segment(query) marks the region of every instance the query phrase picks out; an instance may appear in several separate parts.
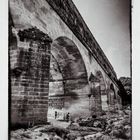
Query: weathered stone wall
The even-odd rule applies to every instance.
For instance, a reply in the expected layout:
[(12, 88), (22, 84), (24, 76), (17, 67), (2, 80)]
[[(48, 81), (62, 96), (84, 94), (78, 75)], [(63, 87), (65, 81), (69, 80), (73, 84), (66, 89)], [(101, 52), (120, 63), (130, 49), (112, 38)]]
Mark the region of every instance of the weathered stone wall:
[[(111, 80), (109, 76), (109, 71), (111, 70), (106, 69), (107, 72), (108, 70), (108, 74), (106, 74), (104, 70), (101, 66), (101, 63), (105, 63), (106, 65), (106, 62), (101, 55), (100, 51), (99, 53), (98, 51), (97, 59), (102, 59), (99, 64), (97, 61), (98, 60), (93, 57), (96, 53), (90, 51), (85, 47), (88, 45), (90, 47), (92, 46), (93, 50), (97, 50), (94, 48), (98, 48), (99, 47), (97, 43), (94, 39), (90, 42), (92, 42), (96, 44), (94, 45), (90, 45), (86, 44), (86, 42), (83, 46), (83, 43), (77, 37), (65, 23), (61, 18), (52, 8), (45, 0), (40, 0), (32, 1), (28, 2), (27, 0), (21, 1), (23, 0), (13, 1), (15, 0), (10, 0), (10, 9), (14, 24), (15, 27), (19, 29), (27, 28), (30, 27), (35, 26), (45, 33), (46, 33), (54, 40), (59, 37), (61, 36), (65, 36), (73, 41), (76, 45), (85, 63), (86, 68), (88, 76), (89, 77), (91, 72), (95, 73), (98, 70), (100, 70), (105, 76)], [(75, 25), (75, 26), (80, 28), (82, 31), (82, 26), (81, 28), (77, 21)], [(62, 13), (67, 15), (69, 13)], [(83, 35), (83, 37), (87, 37), (86, 35)], [(57, 11), (61, 11), (61, 8), (60, 10)], [(53, 6), (53, 1), (52, 4)], [(90, 35), (87, 36), (89, 37)]]
[(117, 80), (116, 74), (112, 66), (105, 55), (97, 42), (87, 26), (85, 22), (81, 16), (79, 12), (74, 4), (71, 0), (64, 0), (66, 1), (60, 0), (56, 1), (50, 0), (46, 0), (65, 23), (71, 30), (73, 33), (80, 41), (88, 50), (95, 59), (100, 65), (106, 74), (115, 82), (116, 78)]
[[(29, 48), (31, 48), (31, 43), (34, 49), (33, 48), (31, 55), (29, 55), (30, 61), (28, 64), (32, 65), (34, 62), (41, 63), (43, 60), (39, 60), (40, 56), (44, 58), (46, 63), (46, 67), (42, 69), (40, 64), (37, 63), (36, 74), (32, 76), (34, 70), (36, 66), (30, 67), (29, 65), (29, 72), (25, 71), (20, 74), (19, 73), (19, 77), (11, 77), (12, 85), (12, 108), (12, 112), (15, 112), (12, 118), (13, 123), (24, 122), (29, 123), (30, 121), (27, 117), (36, 119), (43, 121), (43, 122), (47, 120), (48, 94), (55, 96), (50, 98), (49, 106), (53, 106), (54, 111), (52, 112), (53, 115), (56, 108), (58, 102), (59, 106), (64, 106), (63, 110), (69, 112), (72, 114), (78, 113), (80, 117), (82, 113), (86, 115), (90, 114), (91, 108), (89, 104), (90, 100), (88, 95), (90, 94), (90, 86), (88, 80), (92, 72), (98, 79), (98, 77), (96, 74), (99, 70), (102, 74), (102, 81), (99, 77), (100, 90), (99, 91), (100, 95), (96, 96), (99, 101), (98, 105), (101, 109), (101, 99), (102, 93), (107, 96), (106, 105), (115, 107), (113, 103), (112, 104), (112, 99), (114, 99), (114, 94), (118, 95), (117, 94), (118, 88), (116, 82), (116, 75), (113, 69), (104, 54), (99, 47), (98, 43), (95, 40), (89, 31), (84, 22), (79, 15), (78, 12), (72, 4), (72, 3), (67, 0), (61, 5), (54, 1), (48, 0), (35, 0), (31, 1), (27, 0), (10, 0), (10, 11), (13, 22), (13, 26), (17, 31), (34, 27), (36, 27), (42, 32), (49, 35), (52, 39), (52, 43), (48, 43), (46, 46), (47, 50), (42, 50), (38, 52), (40, 45), (40, 41), (35, 40), (32, 42), (32, 39), (28, 40), (18, 40), (10, 46), (11, 50), (11, 69), (13, 69), (12, 66), (15, 61), (25, 64), (26, 62), (24, 56), (21, 56), (20, 52), (24, 52), (22, 55), (25, 53), (30, 54)], [(25, 111), (25, 115), (22, 117), (20, 107), (20, 105), (26, 106), (27, 103), (29, 107), (22, 107)], [(110, 86), (112, 82), (114, 86), (113, 96), (110, 91)], [(64, 94), (64, 104), (62, 103), (63, 99), (56, 97)], [(18, 100), (22, 104), (15, 105), (14, 101)], [(21, 82), (22, 82), (25, 77), (25, 85), (21, 87)], [(55, 60), (50, 62), (49, 61), (52, 54)], [(32, 79), (35, 75), (38, 79), (39, 80)], [(30, 88), (33, 81), (34, 87)], [(42, 107), (38, 109), (40, 102)], [(63, 7), (59, 7), (60, 5), (63, 6), (64, 3), (66, 5)], [(72, 10), (72, 6), (74, 10), (69, 12), (67, 10)], [(18, 73), (22, 70), (17, 69)], [(44, 112), (44, 114), (40, 115), (41, 112)], [(38, 58), (30, 58), (33, 56)], [(18, 84), (14, 84), (16, 80)], [(13, 40), (17, 37), (13, 37), (12, 41)], [(41, 97), (41, 94), (46, 96)], [(32, 101), (28, 104), (29, 100)], [(59, 88), (60, 85), (63, 88)], [(39, 112), (36, 115), (35, 112)], [(20, 68), (18, 63), (18, 68)], [(14, 110), (14, 105), (16, 109)], [(30, 113), (33, 115), (28, 115)], [(13, 89), (17, 89), (14, 91)], [(34, 104), (32, 107), (32, 103)], [(21, 60), (19, 59), (24, 58)]]
[[(81, 112), (87, 112), (84, 108), (81, 101), (82, 99), (82, 95), (86, 100), (89, 96), (87, 95), (89, 91), (87, 74), (84, 62), (80, 53), (77, 47), (73, 41), (66, 37), (60, 37), (53, 41), (51, 49), (52, 54), (50, 68), (51, 66), (50, 73), (51, 77), (50, 80), (50, 84), (49, 93), (50, 97), (49, 104), (49, 117), (53, 117), (54, 119), (54, 114), (56, 110), (60, 114), (58, 119), (63, 118), (67, 111), (68, 112), (72, 112), (72, 116), (76, 116), (77, 115)], [(79, 110), (77, 111), (76, 109), (78, 106)]]
[[(20, 39), (19, 41), (17, 37), (17, 46), (14, 45), (16, 44), (10, 46), (10, 59), (11, 89), (10, 93), (11, 95), (11, 119), (12, 127), (21, 126), (28, 126), (38, 124), (43, 124), (47, 122), (48, 101), (49, 87), (50, 54), (50, 42), (52, 41), (47, 39), (43, 41), (39, 38), (39, 40), (38, 41), (37, 37), (40, 33), (42, 34), (43, 33), (36, 29), (29, 29), (29, 30), (18, 32), (22, 34), (19, 34)], [(26, 31), (28, 36), (26, 36)]]

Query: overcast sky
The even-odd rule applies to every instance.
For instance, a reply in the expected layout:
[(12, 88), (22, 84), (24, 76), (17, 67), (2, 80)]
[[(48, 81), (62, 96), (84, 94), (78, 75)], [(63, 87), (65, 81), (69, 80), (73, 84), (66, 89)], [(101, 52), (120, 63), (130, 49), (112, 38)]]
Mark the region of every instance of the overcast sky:
[(129, 0), (73, 0), (73, 1), (90, 29), (93, 35), (108, 58), (114, 68), (118, 78), (122, 76), (130, 76), (130, 42), (129, 21)]

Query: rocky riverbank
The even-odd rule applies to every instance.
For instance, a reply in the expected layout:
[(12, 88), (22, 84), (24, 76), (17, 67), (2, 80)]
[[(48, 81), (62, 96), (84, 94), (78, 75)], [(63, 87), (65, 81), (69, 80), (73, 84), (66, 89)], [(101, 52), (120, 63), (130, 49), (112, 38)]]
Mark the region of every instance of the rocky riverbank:
[(126, 108), (128, 109), (121, 110), (117, 112), (110, 112), (107, 114), (100, 116), (99, 118), (93, 117), (85, 119), (80, 118), (80, 119), (75, 122), (70, 122), (66, 124), (60, 121), (56, 122), (59, 125), (54, 125), (56, 124), (52, 122), (53, 123), (50, 125), (45, 125), (35, 126), (31, 128), (25, 129), (20, 129), (12, 131), (11, 132), (11, 140), (131, 140), (131, 113), (130, 108)]

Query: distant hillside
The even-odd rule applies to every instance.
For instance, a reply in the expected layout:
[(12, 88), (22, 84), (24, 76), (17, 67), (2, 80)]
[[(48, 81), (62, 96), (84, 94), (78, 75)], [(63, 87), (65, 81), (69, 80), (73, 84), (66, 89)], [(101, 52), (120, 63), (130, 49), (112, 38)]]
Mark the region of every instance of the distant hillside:
[(130, 77), (122, 77), (119, 79), (124, 87), (125, 91), (126, 89), (127, 95), (131, 95), (132, 91), (132, 81)]

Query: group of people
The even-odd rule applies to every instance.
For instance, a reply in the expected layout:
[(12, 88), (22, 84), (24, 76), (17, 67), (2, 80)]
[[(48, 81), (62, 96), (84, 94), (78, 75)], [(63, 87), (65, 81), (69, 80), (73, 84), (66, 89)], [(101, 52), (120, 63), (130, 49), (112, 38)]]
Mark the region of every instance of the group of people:
[[(70, 113), (69, 112), (65, 115), (64, 116), (64, 121), (65, 119), (68, 123), (70, 120)], [(55, 111), (55, 118), (56, 120), (58, 116), (58, 112), (56, 111)]]

